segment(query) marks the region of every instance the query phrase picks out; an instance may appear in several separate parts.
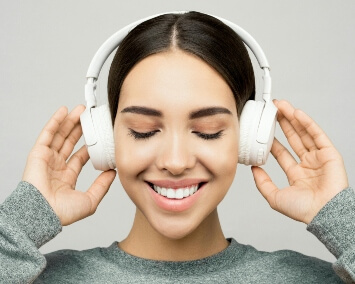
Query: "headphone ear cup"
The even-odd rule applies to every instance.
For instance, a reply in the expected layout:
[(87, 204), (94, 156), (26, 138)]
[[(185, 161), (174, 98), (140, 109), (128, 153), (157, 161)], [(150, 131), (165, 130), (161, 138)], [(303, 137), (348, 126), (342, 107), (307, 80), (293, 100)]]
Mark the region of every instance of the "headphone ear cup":
[(255, 147), (253, 147), (256, 140), (258, 128), (264, 106), (265, 105), (262, 101), (258, 101), (248, 100), (243, 109), (242, 113), (240, 117), (240, 137), (239, 142), (238, 163), (249, 165), (257, 165), (253, 163), (253, 157), (255, 153), (253, 153)]
[[(88, 147), (90, 157), (96, 169), (105, 171), (111, 169), (116, 169), (115, 156), (115, 149), (113, 131), (110, 112), (109, 108), (107, 104), (91, 109), (91, 113), (94, 127), (97, 139), (97, 144), (90, 147)], [(90, 151), (91, 147), (96, 147), (95, 151)]]

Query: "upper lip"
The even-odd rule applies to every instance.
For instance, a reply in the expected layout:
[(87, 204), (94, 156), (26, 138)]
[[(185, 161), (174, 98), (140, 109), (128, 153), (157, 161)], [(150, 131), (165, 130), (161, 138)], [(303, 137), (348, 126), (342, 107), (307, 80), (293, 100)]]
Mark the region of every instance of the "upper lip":
[(206, 179), (196, 178), (188, 178), (190, 179), (185, 179), (177, 181), (171, 180), (147, 180), (145, 181), (151, 183), (160, 187), (169, 188), (179, 188), (188, 187), (194, 185), (196, 185), (200, 183), (208, 181)]

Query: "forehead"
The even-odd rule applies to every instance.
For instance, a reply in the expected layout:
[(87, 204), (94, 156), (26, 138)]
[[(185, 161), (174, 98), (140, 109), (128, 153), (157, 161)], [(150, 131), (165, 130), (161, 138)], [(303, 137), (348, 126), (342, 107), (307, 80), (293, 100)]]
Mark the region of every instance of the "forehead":
[(235, 101), (232, 91), (221, 75), (213, 68), (204, 61), (196, 56), (179, 50), (163, 52), (148, 56), (134, 66), (125, 79), (122, 86), (119, 101), (118, 110), (122, 109), (130, 105), (142, 105), (162, 109), (172, 109), (177, 110), (214, 105), (227, 107), (232, 111), (236, 112)]

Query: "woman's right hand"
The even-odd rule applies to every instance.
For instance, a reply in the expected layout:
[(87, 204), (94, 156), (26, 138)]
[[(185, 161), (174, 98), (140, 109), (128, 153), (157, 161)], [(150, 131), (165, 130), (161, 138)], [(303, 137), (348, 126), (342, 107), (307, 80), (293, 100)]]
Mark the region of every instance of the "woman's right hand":
[(37, 140), (28, 157), (22, 180), (30, 183), (36, 187), (46, 199), (53, 209), (59, 218), (63, 226), (68, 225), (91, 215), (95, 212), (99, 204), (107, 192), (116, 175), (114, 170), (101, 173), (86, 192), (76, 191), (75, 188), (78, 176), (83, 166), (85, 165), (89, 158), (86, 146), (82, 147), (69, 158), (75, 146), (82, 134), (82, 129), (80, 123), (80, 114), (85, 110), (85, 106), (79, 104), (70, 114), (65, 106), (58, 109), (42, 130)]

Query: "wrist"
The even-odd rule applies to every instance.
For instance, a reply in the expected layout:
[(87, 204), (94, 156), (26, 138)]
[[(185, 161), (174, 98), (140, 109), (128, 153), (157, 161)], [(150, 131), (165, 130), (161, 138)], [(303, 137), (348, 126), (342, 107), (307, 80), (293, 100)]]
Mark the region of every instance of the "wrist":
[(62, 229), (59, 219), (49, 204), (39, 191), (31, 184), (25, 181), (21, 181), (14, 192), (10, 195), (0, 207), (1, 211), (9, 221), (21, 230), (25, 232), (28, 237), (35, 243), (38, 248), (57, 235)]

